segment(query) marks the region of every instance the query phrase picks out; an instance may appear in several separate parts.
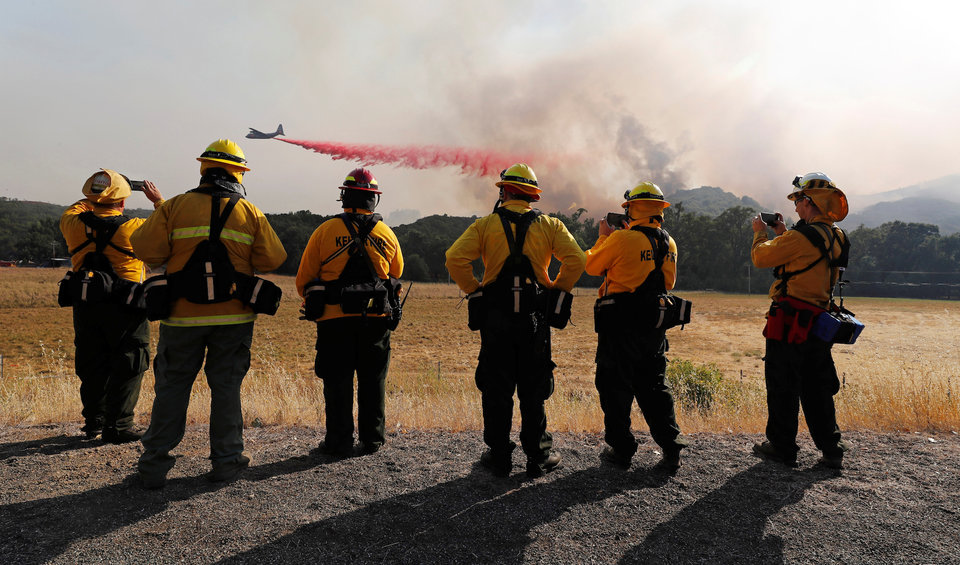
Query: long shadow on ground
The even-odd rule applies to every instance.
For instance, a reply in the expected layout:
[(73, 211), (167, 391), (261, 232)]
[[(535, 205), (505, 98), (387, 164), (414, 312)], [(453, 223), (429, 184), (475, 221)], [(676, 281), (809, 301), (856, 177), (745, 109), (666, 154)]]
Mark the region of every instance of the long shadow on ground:
[(73, 450), (94, 448), (103, 445), (101, 439), (89, 440), (81, 436), (73, 435), (61, 435), (33, 440), (0, 444), (0, 461), (13, 457), (22, 457), (36, 455), (53, 455)]
[[(0, 563), (37, 564), (46, 562), (63, 554), (72, 543), (78, 540), (97, 538), (149, 518), (164, 511), (172, 504), (223, 488), (226, 483), (211, 483), (202, 476), (169, 479), (165, 488), (157, 491), (144, 490), (136, 474), (132, 474), (119, 483), (75, 494), (4, 505), (0, 507)], [(263, 466), (252, 468), (246, 478), (250, 480), (263, 480), (275, 476), (298, 472), (336, 461), (324, 456), (309, 455), (296, 457)], [(0, 453), (10, 456), (17, 454), (53, 454), (71, 448), (76, 437), (62, 442), (60, 436), (28, 442), (0, 446)], [(43, 444), (53, 441), (48, 447)]]
[(766, 535), (769, 519), (785, 507), (799, 502), (807, 489), (817, 482), (837, 476), (837, 472), (817, 467), (808, 470), (792, 472), (775, 463), (761, 462), (735, 475), (719, 488), (687, 506), (671, 519), (657, 526), (648, 534), (643, 542), (623, 556), (619, 563), (647, 563), (660, 562), (685, 563), (784, 563), (784, 539), (773, 533)]
[(576, 472), (548, 482), (528, 482), (519, 486), (512, 480), (492, 480), (489, 474), (475, 466), (467, 476), (415, 492), (389, 498), (350, 512), (309, 524), (284, 537), (223, 561), (223, 563), (263, 563), (296, 562), (306, 559), (312, 562), (387, 562), (430, 563), (482, 562), (519, 563), (523, 561), (525, 549), (532, 540), (531, 529), (552, 522), (575, 506), (597, 502), (624, 491), (658, 487), (669, 480), (668, 476), (655, 470), (639, 469), (631, 473), (612, 473), (609, 468), (596, 467)]
[(186, 499), (218, 487), (194, 477), (170, 480), (164, 490), (156, 493), (145, 493), (134, 474), (120, 483), (71, 495), (5, 505), (0, 508), (0, 540), (0, 562), (24, 564), (44, 563), (60, 555), (76, 540), (98, 537), (162, 512), (173, 502)]

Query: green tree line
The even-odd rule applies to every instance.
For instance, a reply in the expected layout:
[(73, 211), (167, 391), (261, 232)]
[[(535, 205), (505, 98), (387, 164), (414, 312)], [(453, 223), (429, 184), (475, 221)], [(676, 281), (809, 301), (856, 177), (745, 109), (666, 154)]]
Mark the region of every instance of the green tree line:
[[(895, 221), (873, 228), (859, 227), (848, 232), (852, 244), (850, 265), (844, 277), (852, 282), (845, 290), (845, 295), (908, 296), (935, 298), (957, 298), (960, 293), (960, 233), (943, 236), (936, 225)], [(681, 203), (666, 209), (664, 225), (677, 242), (679, 250), (678, 289), (765, 293), (772, 281), (771, 271), (755, 269), (750, 262), (751, 220), (756, 213), (755, 208), (735, 206), (713, 216), (686, 211)], [(0, 198), (0, 259), (42, 263), (52, 256), (66, 256), (67, 251), (57, 223), (64, 206)], [(443, 282), (449, 279), (444, 265), (446, 249), (477, 217), (433, 215), (394, 228), (403, 249), (406, 265), (404, 279), (418, 281)], [(277, 273), (295, 275), (304, 246), (315, 228), (330, 217), (306, 211), (266, 215), (287, 250), (288, 258)], [(598, 215), (581, 208), (570, 214), (557, 212), (549, 214), (562, 220), (580, 246), (586, 250), (594, 245), (598, 236)], [(598, 287), (603, 279), (584, 274), (578, 285)], [(478, 277), (483, 275), (478, 261), (474, 266)], [(555, 274), (558, 265), (555, 260), (550, 270)]]

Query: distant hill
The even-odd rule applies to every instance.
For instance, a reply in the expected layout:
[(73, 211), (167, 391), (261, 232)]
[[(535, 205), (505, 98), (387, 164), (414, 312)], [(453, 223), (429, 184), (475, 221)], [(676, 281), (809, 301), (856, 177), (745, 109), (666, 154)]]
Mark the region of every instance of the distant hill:
[(763, 206), (755, 200), (747, 196), (739, 197), (718, 187), (703, 186), (698, 188), (675, 191), (667, 196), (667, 200), (673, 204), (682, 203), (684, 211), (715, 217), (727, 209), (737, 206), (742, 206), (761, 210)]
[(955, 174), (888, 191), (865, 195), (854, 195), (850, 196), (852, 206), (866, 207), (883, 202), (889, 202), (909, 198), (940, 199), (955, 203), (960, 203), (960, 174)]
[[(45, 259), (51, 256), (65, 255), (67, 250), (59, 231), (59, 219), (68, 206), (41, 202), (16, 200), (0, 196), (0, 260), (20, 259), (24, 258)], [(148, 217), (152, 210), (140, 209), (129, 209), (124, 212), (129, 217)]]
[(933, 224), (939, 226), (941, 234), (948, 235), (960, 231), (960, 174), (947, 176), (897, 189), (869, 195), (853, 195), (849, 196), (852, 213), (844, 221), (844, 225), (851, 229), (862, 224), (867, 227), (876, 227), (886, 222), (897, 221)]
[(960, 203), (944, 199), (919, 197), (909, 198), (888, 202), (881, 202), (870, 206), (856, 213), (851, 213), (842, 223), (848, 229), (852, 229), (862, 225), (869, 227), (876, 227), (884, 223), (897, 220), (904, 222), (908, 222), (932, 224), (939, 226), (941, 235), (948, 235), (960, 231)]

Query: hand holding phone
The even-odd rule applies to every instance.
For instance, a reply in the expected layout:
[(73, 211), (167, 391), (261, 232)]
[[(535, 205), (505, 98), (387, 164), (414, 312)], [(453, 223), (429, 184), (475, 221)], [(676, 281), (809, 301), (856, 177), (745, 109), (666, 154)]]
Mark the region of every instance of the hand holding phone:
[(629, 222), (628, 218), (626, 214), (620, 214), (611, 212), (606, 215), (605, 220), (609, 227), (615, 230), (624, 229), (623, 222)]
[(778, 223), (782, 222), (782, 216), (778, 213), (769, 213), (761, 212), (760, 215), (761, 220), (767, 225), (771, 227), (775, 227)]

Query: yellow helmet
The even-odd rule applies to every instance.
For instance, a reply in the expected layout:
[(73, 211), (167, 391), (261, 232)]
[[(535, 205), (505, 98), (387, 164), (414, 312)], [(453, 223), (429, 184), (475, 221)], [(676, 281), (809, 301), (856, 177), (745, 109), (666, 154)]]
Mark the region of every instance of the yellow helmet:
[(201, 162), (209, 162), (223, 164), (248, 172), (250, 168), (246, 166), (246, 161), (245, 156), (241, 148), (234, 142), (228, 139), (218, 139), (209, 145), (197, 160)]
[(822, 213), (833, 221), (841, 221), (848, 215), (848, 203), (845, 195), (828, 176), (821, 172), (813, 172), (802, 176), (795, 177), (792, 183), (794, 187), (792, 191), (788, 196), (788, 200), (795, 201), (804, 196), (809, 197)]
[(665, 200), (662, 190), (658, 186), (651, 182), (642, 182), (632, 189), (625, 192), (624, 195), (625, 202), (622, 203), (622, 208), (628, 208), (632, 202), (649, 201), (654, 204), (658, 204), (663, 208), (669, 207), (670, 203)]
[(536, 176), (532, 168), (528, 165), (524, 163), (517, 163), (500, 173), (500, 181), (495, 184), (501, 188), (508, 187), (516, 189), (526, 194), (533, 196), (539, 195), (542, 191), (538, 188), (538, 184)]
[(104, 204), (111, 204), (125, 200), (131, 193), (131, 188), (127, 179), (121, 174), (109, 169), (101, 169), (101, 172), (97, 172), (87, 179), (83, 186), (82, 193), (92, 202)]

